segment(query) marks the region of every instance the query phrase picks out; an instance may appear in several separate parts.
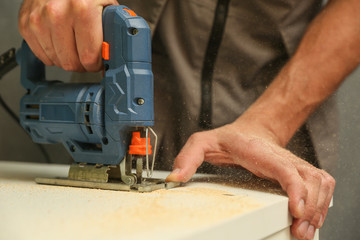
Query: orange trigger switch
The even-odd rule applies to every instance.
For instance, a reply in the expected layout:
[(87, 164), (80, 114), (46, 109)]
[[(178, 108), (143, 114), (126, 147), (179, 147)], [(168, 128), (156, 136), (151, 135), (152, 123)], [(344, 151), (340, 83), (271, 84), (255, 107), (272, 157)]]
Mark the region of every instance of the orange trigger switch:
[(103, 42), (102, 45), (102, 56), (104, 60), (109, 60), (109, 44), (107, 42)]

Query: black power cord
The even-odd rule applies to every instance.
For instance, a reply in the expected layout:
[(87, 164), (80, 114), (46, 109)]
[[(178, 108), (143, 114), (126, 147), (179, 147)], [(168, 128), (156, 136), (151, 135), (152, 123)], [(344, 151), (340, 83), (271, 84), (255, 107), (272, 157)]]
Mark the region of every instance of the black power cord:
[[(0, 81), (4, 75), (9, 72), (17, 66), (16, 59), (15, 49), (13, 48), (8, 51), (0, 56)], [(20, 123), (19, 117), (13, 112), (3, 99), (0, 93), (0, 104), (4, 109), (19, 126), (23, 129)], [(42, 154), (44, 158), (47, 163), (51, 163), (52, 162), (49, 155), (42, 144), (37, 144), (36, 145)], [(26, 135), (30, 137), (27, 133)]]

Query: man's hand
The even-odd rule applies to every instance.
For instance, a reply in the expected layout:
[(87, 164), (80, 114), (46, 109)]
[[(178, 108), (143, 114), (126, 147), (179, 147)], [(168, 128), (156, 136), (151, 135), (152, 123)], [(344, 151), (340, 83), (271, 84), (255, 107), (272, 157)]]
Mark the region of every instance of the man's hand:
[(178, 181), (185, 182), (189, 180), (204, 160), (216, 165), (225, 165), (223, 164), (239, 165), (249, 170), (258, 176), (279, 182), (281, 186), (287, 193), (289, 197), (289, 209), (294, 219), (291, 229), (294, 236), (300, 239), (313, 239), (316, 228), (321, 227), (327, 214), (328, 207), (332, 197), (335, 185), (335, 181), (329, 174), (322, 170), (316, 168), (305, 161), (297, 157), (277, 144), (273, 135), (263, 129), (253, 127), (251, 123), (247, 123), (239, 121), (210, 131), (196, 133), (191, 136), (175, 160), (173, 172), (168, 176), (167, 181)]
[(207, 161), (214, 164), (238, 164), (251, 171), (256, 175), (278, 181), (289, 197), (289, 209), (294, 218), (292, 228), (292, 234), (299, 239), (313, 239), (315, 228), (321, 227), (326, 216), (328, 207), (334, 190), (335, 181), (329, 174), (310, 165), (283, 148), (298, 129), (310, 115), (325, 99), (331, 95), (342, 82), (357, 66), (360, 62), (360, 29), (355, 27), (360, 25), (360, 0), (332, 0), (310, 25), (295, 54), (256, 102), (238, 119), (232, 124), (214, 130), (193, 134), (175, 160), (174, 170), (167, 180), (172, 181), (188, 181), (203, 161)]
[(24, 0), (19, 13), (19, 18), (18, 25), (20, 33), (26, 41), (36, 56), (47, 65), (56, 65), (68, 71), (99, 71), (102, 65), (100, 55), (103, 35), (102, 30), (102, 11), (104, 6), (118, 4), (116, 0), (99, 0), (95, 1), (91, 0)]

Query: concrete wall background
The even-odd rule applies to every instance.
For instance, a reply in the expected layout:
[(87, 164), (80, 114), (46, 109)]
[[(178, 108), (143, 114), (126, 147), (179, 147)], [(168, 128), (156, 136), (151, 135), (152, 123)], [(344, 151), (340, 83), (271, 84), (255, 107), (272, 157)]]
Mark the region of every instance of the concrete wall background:
[[(360, 198), (360, 178), (358, 174), (360, 171), (360, 103), (358, 91), (360, 91), (360, 69), (357, 69), (347, 80), (342, 86), (337, 94), (340, 113), (340, 157), (336, 176), (337, 182), (334, 198), (334, 207), (329, 210), (329, 214), (324, 226), (320, 233), (321, 240), (333, 240), (360, 239), (360, 212), (359, 208)], [(29, 161), (45, 162), (44, 157), (36, 146), (25, 133), (8, 115), (0, 106), (0, 160)], [(19, 47), (21, 43), (21, 38), (17, 29), (17, 16), (18, 10), (22, 1), (18, 0), (0, 1), (0, 54), (6, 51), (11, 47)], [(19, 82), (20, 78), (19, 67), (0, 80), (0, 94), (14, 112), (19, 112), (19, 101), (21, 97), (25, 92)], [(61, 145), (46, 145), (45, 147), (53, 162), (70, 163), (70, 157)], [(57, 69), (52, 68), (47, 72), (50, 79), (56, 79), (63, 80), (70, 79), (70, 74)]]

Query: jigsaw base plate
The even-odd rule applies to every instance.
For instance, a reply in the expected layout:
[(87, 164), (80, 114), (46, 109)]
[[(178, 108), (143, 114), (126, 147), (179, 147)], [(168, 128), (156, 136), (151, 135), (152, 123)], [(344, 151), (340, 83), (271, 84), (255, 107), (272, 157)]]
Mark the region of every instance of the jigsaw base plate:
[(85, 188), (90, 188), (108, 190), (123, 191), (146, 192), (150, 192), (161, 189), (169, 189), (180, 186), (182, 184), (179, 182), (165, 182), (164, 179), (148, 178), (144, 178), (141, 184), (128, 185), (116, 180), (112, 180), (109, 182), (100, 182), (84, 181), (76, 180), (65, 178), (35, 178), (35, 182), (39, 184), (43, 184), (61, 186), (67, 186)]

